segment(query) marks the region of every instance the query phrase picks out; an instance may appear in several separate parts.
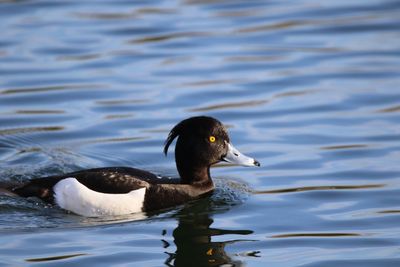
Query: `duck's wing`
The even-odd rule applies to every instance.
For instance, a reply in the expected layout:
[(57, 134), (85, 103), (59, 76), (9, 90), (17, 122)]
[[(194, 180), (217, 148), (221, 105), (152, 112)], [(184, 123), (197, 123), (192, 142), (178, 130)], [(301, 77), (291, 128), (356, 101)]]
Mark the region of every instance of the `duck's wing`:
[(84, 170), (61, 175), (32, 179), (26, 184), (12, 191), (23, 197), (36, 196), (48, 202), (53, 202), (53, 188), (60, 180), (71, 177), (77, 179), (82, 184), (92, 190), (103, 193), (125, 193), (145, 187), (149, 187), (150, 184), (157, 183), (161, 181), (156, 175), (146, 171), (138, 169), (125, 167), (110, 167), (106, 168), (100, 168)]

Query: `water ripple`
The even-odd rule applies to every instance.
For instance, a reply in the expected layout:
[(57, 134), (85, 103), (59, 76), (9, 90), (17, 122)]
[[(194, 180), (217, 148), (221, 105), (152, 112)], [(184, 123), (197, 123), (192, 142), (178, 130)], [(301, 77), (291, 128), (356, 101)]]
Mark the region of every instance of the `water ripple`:
[(370, 184), (366, 185), (348, 185), (316, 186), (301, 187), (293, 188), (288, 188), (271, 190), (259, 191), (255, 191), (252, 193), (257, 194), (276, 194), (289, 193), (293, 193), (309, 191), (333, 190), (354, 190), (363, 189), (380, 188), (385, 186), (386, 185), (378, 184)]
[(0, 20), (3, 26), (0, 49), (0, 184), (22, 183), (32, 178), (95, 167), (123, 165), (145, 169), (162, 175), (177, 177), (173, 154), (164, 157), (162, 148), (169, 131), (181, 119), (198, 115), (215, 116), (225, 123), (236, 147), (262, 162), (261, 168), (245, 168), (223, 164), (210, 169), (217, 188), (212, 196), (143, 218), (144, 214), (115, 218), (82, 218), (35, 200), (0, 195), (0, 230), (2, 237), (0, 265), (44, 264), (170, 266), (220, 265), (239, 266), (399, 266), (399, 237), (400, 143), (399, 112), (400, 56), (398, 27), (400, 6), (399, 1), (260, 1), (195, 0), (175, 1), (37, 1), (0, 1)]
[(329, 237), (354, 237), (361, 236), (361, 234), (355, 233), (291, 233), (293, 234), (288, 234), (274, 235), (270, 237), (273, 238), (287, 238), (306, 237), (324, 237), (322, 238)]

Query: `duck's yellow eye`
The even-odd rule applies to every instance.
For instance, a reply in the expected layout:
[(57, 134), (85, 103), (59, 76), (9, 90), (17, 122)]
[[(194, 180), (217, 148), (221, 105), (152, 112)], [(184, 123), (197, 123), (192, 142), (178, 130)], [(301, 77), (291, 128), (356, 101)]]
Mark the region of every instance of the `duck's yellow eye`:
[(210, 143), (211, 141), (212, 143), (216, 141), (216, 138), (214, 136), (210, 136), (209, 139)]

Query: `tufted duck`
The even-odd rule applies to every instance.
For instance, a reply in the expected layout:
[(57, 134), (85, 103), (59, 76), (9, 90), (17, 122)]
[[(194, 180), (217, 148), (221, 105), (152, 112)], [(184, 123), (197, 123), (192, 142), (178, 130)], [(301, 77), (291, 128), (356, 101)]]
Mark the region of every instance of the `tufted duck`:
[(35, 196), (47, 202), (56, 204), (64, 209), (83, 216), (93, 217), (105, 215), (121, 215), (144, 211), (149, 211), (161, 209), (181, 204), (187, 201), (195, 199), (211, 192), (214, 188), (210, 175), (210, 166), (221, 161), (229, 162), (245, 166), (260, 166), (259, 162), (242, 154), (232, 146), (226, 128), (217, 120), (211, 117), (201, 116), (186, 119), (177, 124), (170, 132), (164, 146), (164, 152), (167, 156), (168, 148), (177, 136), (175, 151), (175, 159), (180, 179), (161, 178), (153, 173), (138, 169), (126, 167), (108, 167), (83, 170), (66, 174), (34, 179), (23, 185), (12, 190), (15, 194), (25, 197)]

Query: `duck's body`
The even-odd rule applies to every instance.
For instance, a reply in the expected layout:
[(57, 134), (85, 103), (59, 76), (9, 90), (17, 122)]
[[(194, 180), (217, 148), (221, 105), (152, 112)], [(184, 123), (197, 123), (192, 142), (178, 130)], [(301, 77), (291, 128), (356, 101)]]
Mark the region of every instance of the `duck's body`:
[[(89, 169), (66, 174), (39, 178), (30, 180), (28, 184), (13, 190), (14, 193), (24, 197), (28, 197), (35, 196), (49, 203), (56, 204), (63, 208), (85, 216), (114, 215), (126, 214), (136, 212), (157, 210), (178, 205), (201, 196), (206, 193), (211, 192), (214, 188), (212, 181), (208, 180), (201, 184), (181, 184), (179, 179), (162, 178), (152, 173), (138, 169), (126, 167), (111, 167), (107, 168), (101, 168)], [(114, 196), (117, 202), (120, 202), (120, 206), (128, 203), (117, 200), (144, 188), (145, 190), (143, 198), (137, 196), (135, 200), (141, 203), (138, 209), (132, 210), (122, 207), (126, 212), (119, 212), (115, 209), (111, 210), (107, 208), (101, 209), (101, 203), (97, 204), (96, 212), (92, 212), (93, 206), (89, 207), (87, 212), (78, 211), (67, 207), (76, 206), (80, 204), (67, 203), (67, 199), (77, 203), (85, 202), (82, 194), (87, 195), (90, 202), (98, 202), (106, 196)], [(96, 196), (93, 192), (102, 193)], [(109, 197), (109, 202), (113, 199)], [(67, 193), (67, 197), (63, 196)]]
[(116, 167), (89, 169), (66, 174), (33, 179), (22, 186), (12, 189), (15, 194), (25, 197), (35, 196), (47, 202), (57, 204), (62, 208), (84, 216), (119, 215), (143, 211), (153, 211), (181, 204), (200, 197), (212, 191), (214, 187), (209, 170), (211, 165), (222, 160), (233, 162), (247, 166), (259, 166), (258, 162), (239, 153), (230, 143), (226, 130), (220, 122), (210, 117), (193, 117), (179, 123), (171, 130), (164, 148), (164, 153), (167, 154), (168, 148), (174, 138), (178, 137), (175, 152), (176, 163), (180, 175), (180, 179), (163, 178), (143, 170), (126, 167)]

